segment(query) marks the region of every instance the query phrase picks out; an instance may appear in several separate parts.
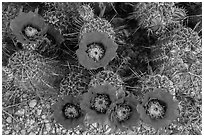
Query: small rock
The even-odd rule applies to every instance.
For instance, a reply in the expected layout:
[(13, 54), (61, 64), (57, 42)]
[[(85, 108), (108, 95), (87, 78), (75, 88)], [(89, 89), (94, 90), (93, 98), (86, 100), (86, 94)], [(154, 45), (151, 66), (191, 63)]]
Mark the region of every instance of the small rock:
[(15, 115), (22, 116), (25, 114), (25, 110), (23, 109), (18, 110), (15, 114)]
[(37, 115), (41, 115), (42, 111), (43, 110), (39, 109), (37, 111)]
[(25, 119), (21, 117), (20, 119), (19, 117), (19, 121), (23, 121)]
[(36, 106), (37, 102), (36, 100), (31, 100), (29, 104), (29, 107), (34, 108)]
[(26, 135), (26, 130), (21, 130), (21, 134), (24, 135)]
[(49, 133), (46, 131), (44, 131), (43, 134), (46, 135)]
[(7, 123), (11, 123), (12, 122), (12, 118), (10, 117), (9, 116), (6, 120)]
[(31, 126), (33, 124), (35, 123), (35, 120), (31, 120), (29, 121)]
[(49, 123), (50, 121), (46, 119), (45, 118), (44, 123)]
[(49, 103), (48, 105), (47, 103), (46, 108), (49, 109), (51, 105)]
[(23, 94), (22, 97), (25, 98), (29, 95), (26, 94)]
[(51, 133), (54, 134), (56, 134), (54, 129), (52, 129)]
[(8, 130), (3, 133), (6, 135), (7, 135), (11, 132)]
[(30, 132), (29, 136), (30, 135), (37, 135), (33, 132)]
[(42, 115), (42, 119), (45, 119), (47, 117), (44, 115)]
[[(10, 129), (16, 129), (12, 131), (13, 133), (18, 132), (19, 134), (19, 132), (22, 128), (18, 125), (20, 124), (13, 124), (13, 127)], [(19, 120), (19, 122), (20, 122), (20, 121)]]
[[(26, 119), (24, 123), (25, 123), (24, 127), (25, 125), (25, 128), (30, 127), (30, 119)], [(27, 131), (28, 131), (28, 130), (27, 129)]]
[(26, 132), (29, 133), (30, 133), (32, 129), (31, 130), (32, 126), (27, 126), (26, 128)]
[(46, 130), (48, 132), (52, 131), (51, 130), (51, 125), (48, 123), (45, 124)]
[(60, 133), (65, 134), (67, 133), (67, 130), (65, 129), (61, 129), (63, 130), (59, 129), (58, 133), (62, 132)]

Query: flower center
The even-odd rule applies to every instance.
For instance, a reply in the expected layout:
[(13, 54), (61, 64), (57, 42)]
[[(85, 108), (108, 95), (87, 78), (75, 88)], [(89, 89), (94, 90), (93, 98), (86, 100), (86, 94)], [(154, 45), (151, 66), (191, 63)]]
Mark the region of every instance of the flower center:
[(111, 103), (110, 97), (106, 94), (97, 94), (97, 96), (92, 99), (91, 102), (91, 109), (92, 109), (99, 113), (105, 114)]
[(117, 118), (119, 122), (123, 122), (129, 119), (132, 111), (132, 109), (129, 105), (123, 104), (119, 104), (121, 105), (118, 105), (115, 112), (116, 114), (116, 118)]
[(155, 120), (159, 119), (163, 119), (164, 118), (166, 113), (167, 107), (166, 103), (160, 100), (156, 99), (150, 99), (145, 106), (146, 111), (147, 115), (149, 115), (151, 119)]
[(70, 103), (66, 103), (68, 104), (65, 104), (62, 110), (65, 117), (65, 118), (70, 119), (74, 119), (80, 117), (80, 107), (76, 105)]
[(88, 45), (87, 44), (87, 48), (86, 52), (90, 58), (94, 60), (96, 62), (100, 61), (105, 55), (105, 50), (106, 52), (104, 45), (102, 43), (98, 43), (94, 42), (95, 43), (92, 43)]
[(26, 38), (28, 38), (30, 40), (34, 40), (35, 36), (41, 31), (36, 27), (33, 26), (29, 24), (27, 25), (23, 28), (22, 32)]

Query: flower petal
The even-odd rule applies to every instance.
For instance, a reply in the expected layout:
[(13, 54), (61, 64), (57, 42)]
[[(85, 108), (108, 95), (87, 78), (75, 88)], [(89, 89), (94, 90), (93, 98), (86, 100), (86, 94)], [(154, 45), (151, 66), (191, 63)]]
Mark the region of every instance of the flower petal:
[[(98, 32), (92, 32), (85, 34), (85, 35), (82, 39), (79, 44), (79, 48), (76, 52), (77, 55), (79, 60), (79, 63), (88, 69), (95, 69), (106, 66), (116, 55), (116, 51), (118, 46), (117, 45), (114, 41), (110, 39), (106, 33)], [(90, 58), (86, 52), (87, 48), (87, 45), (92, 43), (94, 42), (98, 42), (103, 44), (105, 48), (106, 49), (105, 54), (103, 58), (97, 62)]]
[[(164, 89), (159, 88), (157, 89), (156, 89), (152, 92), (147, 93), (144, 98), (142, 105), (139, 105), (137, 108), (137, 109), (140, 114), (141, 118), (145, 123), (149, 124), (155, 128), (157, 130), (164, 127), (168, 126), (171, 122), (177, 118), (178, 114), (177, 107), (178, 109), (178, 102), (173, 100), (173, 96)], [(151, 119), (146, 113), (144, 106), (151, 98), (155, 98), (162, 101), (166, 103), (167, 107), (164, 118), (160, 119)]]
[(54, 109), (53, 117), (57, 123), (60, 123), (64, 128), (69, 129), (74, 128), (79, 125), (82, 125), (83, 127), (84, 123), (85, 115), (84, 111), (81, 110), (79, 113), (80, 113), (80, 116), (76, 118), (73, 118), (69, 119), (64, 116), (63, 108), (65, 104), (70, 103), (74, 105), (78, 105), (80, 100), (81, 99), (70, 96), (66, 96), (62, 99), (58, 99), (60, 100), (52, 106), (53, 111)]
[[(105, 94), (109, 96), (111, 103), (115, 102), (116, 100), (116, 89), (111, 86), (112, 85), (107, 84), (105, 85), (99, 85), (95, 87), (90, 88), (88, 92), (84, 94), (83, 95), (83, 99), (80, 104), (80, 106), (85, 112), (86, 110), (88, 123), (94, 123), (107, 124), (109, 123), (108, 118), (108, 117), (107, 113), (109, 108), (108, 107), (106, 113), (100, 113), (96, 111), (93, 109), (91, 109), (91, 102), (90, 104), (91, 99), (97, 96), (97, 94)], [(111, 104), (110, 105), (111, 107)]]
[[(111, 109), (113, 110), (109, 112), (109, 117), (111, 129), (112, 128), (116, 130), (119, 129), (122, 131), (124, 131), (128, 129), (126, 128), (132, 129), (133, 126), (138, 126), (139, 121), (140, 117), (140, 114), (138, 113), (136, 108), (139, 103), (134, 97), (129, 95), (129, 96), (123, 98), (119, 100), (113, 105)], [(132, 110), (130, 116), (127, 120), (123, 121), (120, 122), (116, 117), (117, 113), (116, 115), (117, 104), (118, 105), (120, 104), (129, 105)]]
[(25, 13), (21, 11), (20, 12), (18, 16), (10, 22), (10, 27), (14, 34), (20, 42), (26, 44), (30, 44), (34, 42), (32, 41), (31, 41), (24, 36), (22, 32), (22, 31), (26, 25), (31, 24), (36, 27), (40, 30), (39, 34), (36, 36), (42, 36), (47, 30), (48, 29), (46, 23), (45, 25), (44, 19), (40, 16), (39, 16), (37, 12), (39, 11), (36, 10), (35, 12), (31, 12), (31, 11), (27, 13)]

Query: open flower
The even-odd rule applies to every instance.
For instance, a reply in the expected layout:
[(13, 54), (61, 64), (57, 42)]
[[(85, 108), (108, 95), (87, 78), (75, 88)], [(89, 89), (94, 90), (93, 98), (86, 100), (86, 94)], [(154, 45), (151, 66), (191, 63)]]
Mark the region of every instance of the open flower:
[(138, 107), (138, 111), (140, 114), (142, 120), (153, 127), (157, 130), (164, 127), (168, 126), (171, 122), (177, 118), (178, 114), (178, 109), (177, 111), (178, 104), (179, 103), (173, 100), (173, 96), (164, 89), (158, 88), (153, 91), (146, 94), (143, 101), (142, 105), (139, 105)]
[(79, 103), (79, 98), (77, 98), (70, 96), (65, 96), (64, 98), (59, 100), (59, 102), (55, 103), (52, 107), (53, 111), (54, 109), (54, 114), (53, 116), (57, 123), (60, 123), (64, 128), (68, 129), (72, 129), (80, 125), (84, 126), (84, 121), (85, 115), (83, 111), (81, 109)]
[(132, 96), (129, 96), (122, 98), (115, 103), (111, 108), (111, 110), (109, 114), (110, 126), (111, 124), (112, 131), (119, 129), (122, 131), (124, 131), (128, 128), (132, 129), (132, 126), (137, 126), (140, 118), (140, 114), (138, 113), (136, 108), (139, 102)]
[(86, 111), (87, 115), (87, 121), (89, 124), (96, 123), (104, 124), (108, 124), (108, 111), (112, 103), (115, 102), (116, 98), (115, 94), (116, 90), (111, 85), (107, 84), (105, 85), (99, 85), (95, 87), (90, 88), (89, 92), (85, 93), (81, 102), (81, 108)]
[(79, 44), (79, 48), (76, 52), (77, 55), (79, 60), (79, 63), (88, 69), (96, 69), (101, 67), (105, 67), (116, 55), (117, 46), (112, 39), (108, 38), (108, 36), (106, 33), (98, 32), (89, 32), (91, 33), (86, 33), (84, 37), (81, 40)]
[(13, 32), (13, 33), (21, 43), (26, 44), (34, 44), (36, 43), (36, 39), (39, 39), (47, 30), (47, 25), (45, 23), (43, 18), (39, 15), (37, 14), (38, 10), (34, 11), (36, 12), (31, 12), (31, 11), (27, 13), (22, 12), (22, 9), (19, 14), (16, 18), (11, 21), (10, 26), (10, 27)]

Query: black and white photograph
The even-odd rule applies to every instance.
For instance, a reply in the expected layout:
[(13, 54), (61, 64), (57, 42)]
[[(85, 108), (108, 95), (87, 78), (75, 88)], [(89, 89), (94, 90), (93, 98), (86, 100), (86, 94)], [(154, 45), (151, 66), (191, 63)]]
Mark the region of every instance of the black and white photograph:
[(150, 1), (146, 2), (138, 1), (102, 1), (68, 1), (60, 2), (56, 1), (16, 2), (1, 2), (2, 12), (2, 42), (1, 46), (2, 68), (1, 104), (2, 118), (2, 135), (202, 135), (202, 2), (180, 2)]

